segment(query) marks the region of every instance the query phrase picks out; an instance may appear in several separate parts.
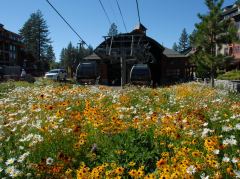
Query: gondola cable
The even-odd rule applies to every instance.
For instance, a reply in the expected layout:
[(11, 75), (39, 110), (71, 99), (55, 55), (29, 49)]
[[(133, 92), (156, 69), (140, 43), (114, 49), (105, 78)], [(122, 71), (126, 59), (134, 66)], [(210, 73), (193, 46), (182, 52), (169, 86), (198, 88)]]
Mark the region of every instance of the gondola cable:
[(99, 2), (103, 10), (108, 21), (111, 27), (111, 23), (112, 24), (110, 19), (106, 11), (106, 9), (105, 9), (101, 0), (99, 0)]
[(86, 47), (90, 47), (83, 39), (82, 37), (81, 39), (81, 37), (74, 29), (67, 21), (60, 13), (49, 1), (50, 0), (46, 0), (47, 2), (52, 8), (61, 18), (69, 27), (78, 37), (81, 41), (81, 44), (84, 44), (88, 46)]
[(127, 30), (125, 22), (123, 16), (120, 6), (118, 0), (116, 0), (117, 5), (122, 19), (124, 27), (126, 31), (127, 34)]
[(139, 9), (138, 0), (136, 0), (137, 9), (138, 15), (139, 26), (141, 23), (140, 14)]

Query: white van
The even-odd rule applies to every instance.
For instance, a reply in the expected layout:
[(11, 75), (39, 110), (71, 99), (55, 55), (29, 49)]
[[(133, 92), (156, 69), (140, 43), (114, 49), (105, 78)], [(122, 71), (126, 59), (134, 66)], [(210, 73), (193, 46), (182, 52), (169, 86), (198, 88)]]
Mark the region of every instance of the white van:
[(62, 69), (53, 69), (48, 72), (46, 72), (44, 78), (56, 80), (58, 81), (63, 80), (65, 81), (67, 77), (67, 73), (66, 70)]

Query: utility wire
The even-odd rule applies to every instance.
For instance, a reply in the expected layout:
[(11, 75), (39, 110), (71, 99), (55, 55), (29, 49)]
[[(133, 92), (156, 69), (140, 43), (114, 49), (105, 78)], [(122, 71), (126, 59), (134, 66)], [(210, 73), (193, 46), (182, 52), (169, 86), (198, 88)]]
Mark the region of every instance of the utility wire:
[(112, 24), (108, 15), (103, 5), (101, 0), (99, 0), (99, 4), (100, 3), (103, 10), (107, 18), (110, 25), (111, 27), (111, 23)]
[(62, 19), (70, 28), (79, 38), (80, 39), (82, 44), (85, 44), (89, 47), (89, 45), (87, 45), (86, 43), (81, 37), (73, 28), (67, 21), (58, 11), (49, 1), (50, 0), (46, 0), (47, 2), (54, 10)]
[(140, 15), (138, 3), (138, 0), (136, 0), (137, 8), (138, 16), (139, 26), (141, 24)]
[(116, 0), (117, 5), (122, 19), (124, 27), (127, 33), (127, 30), (125, 22), (122, 14), (122, 12), (120, 6), (118, 2), (118, 0)]
[(110, 1), (110, 5), (111, 11), (113, 15), (114, 19), (114, 21), (117, 25), (118, 23), (119, 25), (117, 17), (116, 12), (113, 7), (112, 1)]

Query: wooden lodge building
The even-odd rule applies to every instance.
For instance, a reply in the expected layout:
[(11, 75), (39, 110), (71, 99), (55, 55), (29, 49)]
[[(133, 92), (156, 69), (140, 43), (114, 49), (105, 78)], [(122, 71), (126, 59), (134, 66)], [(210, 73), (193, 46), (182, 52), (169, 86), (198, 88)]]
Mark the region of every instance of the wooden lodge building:
[(4, 65), (9, 66), (17, 65), (22, 59), (21, 52), (22, 51), (24, 47), (21, 41), (21, 39), (20, 35), (5, 29), (3, 24), (0, 24), (0, 66)]
[(146, 28), (141, 24), (132, 31), (133, 32), (119, 34), (115, 36), (104, 36), (105, 40), (95, 49), (93, 54), (85, 58), (84, 61), (96, 61), (98, 65), (98, 71), (100, 78), (100, 84), (113, 85), (121, 85), (121, 79), (123, 84), (129, 83), (130, 77), (130, 73), (131, 69), (134, 64), (148, 64), (151, 72), (151, 77), (154, 85), (161, 85), (172, 84), (180, 82), (188, 81), (192, 79), (194, 71), (194, 67), (189, 63), (189, 57), (181, 54), (173, 50), (166, 48), (153, 39), (146, 35)]

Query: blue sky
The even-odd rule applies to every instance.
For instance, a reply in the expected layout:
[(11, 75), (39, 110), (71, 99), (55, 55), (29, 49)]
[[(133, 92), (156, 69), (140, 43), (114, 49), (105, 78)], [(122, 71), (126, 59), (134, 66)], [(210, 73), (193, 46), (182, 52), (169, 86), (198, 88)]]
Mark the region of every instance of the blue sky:
[[(138, 0), (142, 24), (148, 28), (147, 35), (153, 38), (160, 43), (169, 48), (171, 48), (174, 42), (177, 42), (183, 29), (186, 28), (187, 32), (191, 33), (194, 28), (195, 23), (199, 22), (197, 15), (199, 13), (206, 13), (207, 9), (204, 3), (204, 0)], [(57, 60), (58, 60), (62, 48), (66, 47), (70, 41), (76, 46), (79, 41), (78, 37), (72, 32), (69, 28), (48, 4), (45, 0), (1, 0), (0, 21), (6, 29), (18, 33), (19, 30), (28, 19), (31, 13), (41, 10), (48, 25), (49, 26), (50, 36), (53, 42), (53, 45)], [(68, 21), (78, 33), (87, 43), (92, 45), (94, 48), (103, 41), (103, 36), (107, 34), (110, 26), (98, 0), (49, 0)], [(136, 6), (135, 0), (118, 0), (126, 23), (127, 30), (130, 31), (137, 25), (138, 21)], [(117, 7), (116, 0), (101, 0), (110, 18), (111, 22), (115, 22), (117, 24), (119, 32), (125, 32), (121, 17)], [(225, 0), (224, 6), (229, 5), (235, 2), (235, 0)]]

